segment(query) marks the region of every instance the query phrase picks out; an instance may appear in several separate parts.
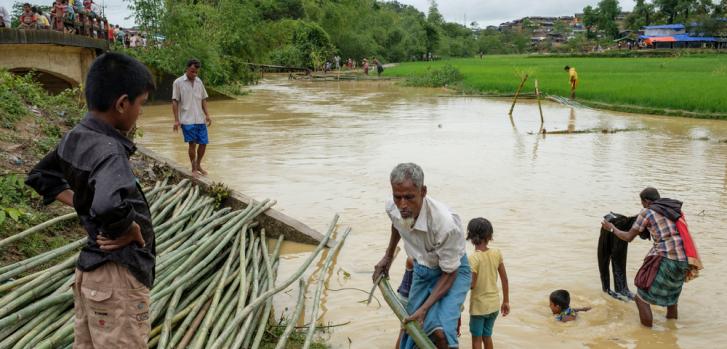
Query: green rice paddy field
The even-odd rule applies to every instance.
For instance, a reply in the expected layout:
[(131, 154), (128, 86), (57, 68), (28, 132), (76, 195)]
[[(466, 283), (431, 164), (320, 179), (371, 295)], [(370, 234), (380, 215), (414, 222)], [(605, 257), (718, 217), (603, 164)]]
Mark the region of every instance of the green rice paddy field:
[(699, 117), (727, 118), (727, 54), (712, 55), (647, 58), (556, 57), (502, 56), (486, 56), (481, 60), (477, 58), (450, 59), (432, 62), (418, 62), (404, 63), (386, 70), (385, 75), (402, 77), (424, 74), (430, 69), (436, 69), (448, 64), (455, 66), (463, 75), (463, 80), (458, 88), (468, 93), (514, 93), (520, 81), (520, 74), (528, 73), (530, 77), (523, 91), (534, 92), (534, 79), (538, 79), (541, 90), (545, 94), (569, 96), (568, 74), (564, 70), (565, 64), (575, 67), (579, 76), (577, 100), (610, 109), (658, 114), (672, 114)]

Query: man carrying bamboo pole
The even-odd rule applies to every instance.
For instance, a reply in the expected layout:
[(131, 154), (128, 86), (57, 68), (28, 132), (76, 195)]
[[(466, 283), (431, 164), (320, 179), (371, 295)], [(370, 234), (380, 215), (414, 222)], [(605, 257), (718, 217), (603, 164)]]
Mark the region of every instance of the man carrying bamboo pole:
[[(445, 205), (427, 196), (427, 189), (423, 182), (423, 171), (418, 165), (411, 163), (403, 163), (396, 166), (391, 173), (390, 178), (394, 200), (387, 203), (386, 210), (392, 222), (390, 240), (385, 255), (375, 267), (373, 277), (374, 283), (381, 274), (388, 275), (396, 247), (400, 239), (404, 239), (404, 246), (408, 256), (414, 258), (414, 274), (406, 310), (409, 315), (405, 322), (418, 321), (438, 349), (458, 347), (457, 326), (461, 308), (470, 286), (472, 276), (465, 250), (465, 239), (460, 218)], [(414, 348), (414, 342), (408, 335), (404, 334), (399, 348), (408, 349)]]
[(129, 163), (129, 157), (135, 150), (134, 143), (125, 136), (132, 129), (141, 113), (141, 108), (154, 88), (153, 78), (147, 68), (133, 57), (115, 53), (106, 53), (95, 60), (88, 71), (85, 88), (85, 95), (89, 111), (84, 119), (63, 137), (58, 146), (41, 160), (29, 173), (26, 183), (42, 195), (46, 204), (57, 200), (75, 209), (88, 235), (88, 241), (81, 251), (77, 262), (73, 287), (75, 311), (74, 348), (146, 348), (150, 329), (149, 316), (149, 293), (155, 278), (155, 239), (149, 207)]

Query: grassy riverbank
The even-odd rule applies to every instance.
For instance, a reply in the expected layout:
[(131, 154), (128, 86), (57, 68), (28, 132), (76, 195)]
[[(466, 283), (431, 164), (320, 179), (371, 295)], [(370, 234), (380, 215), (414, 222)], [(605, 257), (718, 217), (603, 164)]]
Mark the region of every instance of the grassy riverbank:
[(704, 55), (644, 58), (559, 57), (501, 56), (486, 56), (481, 60), (477, 58), (455, 59), (431, 62), (404, 63), (386, 70), (384, 75), (404, 77), (421, 77), (430, 71), (440, 69), (448, 64), (457, 68), (464, 78), (453, 87), (468, 93), (514, 93), (520, 81), (520, 76), (526, 72), (530, 77), (523, 91), (530, 92), (534, 91), (533, 82), (536, 78), (543, 93), (561, 96), (569, 96), (568, 74), (563, 69), (566, 64), (576, 68), (579, 76), (577, 95), (579, 102), (601, 108), (644, 113), (727, 119), (727, 55)]
[[(40, 197), (31, 189), (23, 184), (26, 176), (30, 168), (55, 146), (62, 134), (79, 121), (83, 114), (83, 104), (78, 90), (68, 90), (60, 95), (50, 96), (28, 77), (18, 77), (0, 69), (0, 150), (0, 239), (4, 238), (59, 215), (71, 212), (71, 209), (56, 203), (49, 206), (43, 206)], [(79, 238), (84, 234), (76, 220), (71, 220), (57, 225), (43, 233), (34, 235), (6, 246), (0, 256), (0, 265), (5, 265), (69, 243)]]

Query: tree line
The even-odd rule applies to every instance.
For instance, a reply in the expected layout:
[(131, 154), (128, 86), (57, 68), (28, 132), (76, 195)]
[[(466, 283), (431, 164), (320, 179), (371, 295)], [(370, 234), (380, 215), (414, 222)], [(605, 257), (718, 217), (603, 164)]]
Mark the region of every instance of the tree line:
[[(358, 61), (375, 57), (384, 62), (419, 60), (425, 57), (468, 57), (479, 53), (492, 54), (526, 53), (535, 50), (530, 39), (532, 30), (525, 26), (523, 31), (505, 31), (477, 28), (477, 22), (466, 25), (446, 21), (439, 11), (436, 1), (431, 1), (427, 13), (396, 1), (358, 0), (129, 0), (136, 22), (152, 43), (149, 47), (131, 52), (156, 69), (171, 73), (179, 73), (186, 60), (192, 56), (203, 61), (205, 79), (216, 85), (250, 79), (252, 74), (245, 62), (251, 62), (318, 69), (337, 54), (343, 63), (349, 58)], [(683, 22), (691, 20), (712, 23), (725, 16), (727, 0), (637, 0), (636, 8), (626, 20), (632, 30), (648, 24)], [(570, 47), (596, 36), (615, 38), (620, 34), (615, 19), (622, 12), (617, 0), (601, 0), (596, 7), (587, 6), (584, 10), (584, 21), (589, 31), (586, 38), (576, 38)], [(567, 33), (570, 29), (561, 25), (560, 31)]]
[(337, 54), (344, 63), (349, 58), (360, 62), (364, 58), (376, 57), (383, 62), (395, 62), (421, 59), (431, 54), (435, 56), (473, 56), (478, 49), (471, 29), (463, 25), (445, 21), (438, 9), (436, 2), (432, 1), (428, 12), (424, 13), (411, 6), (392, 1), (360, 0), (186, 0), (180, 1), (160, 0), (131, 0), (131, 6), (136, 22), (157, 44), (132, 53), (159, 70), (178, 73), (186, 58), (195, 57), (203, 62), (203, 72), (213, 85), (244, 79), (249, 73), (245, 62), (261, 63), (318, 69)]

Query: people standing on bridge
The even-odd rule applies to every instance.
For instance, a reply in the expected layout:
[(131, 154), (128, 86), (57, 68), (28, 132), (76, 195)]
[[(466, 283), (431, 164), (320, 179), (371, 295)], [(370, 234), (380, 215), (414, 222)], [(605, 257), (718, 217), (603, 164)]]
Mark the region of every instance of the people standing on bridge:
[(569, 76), (569, 80), (571, 96), (570, 97), (571, 99), (575, 99), (575, 93), (578, 82), (578, 76), (575, 68), (565, 65), (564, 70), (568, 72)]
[[(372, 278), (376, 283), (381, 275), (388, 275), (399, 240), (403, 239), (406, 253), (414, 259), (414, 273), (406, 309), (409, 316), (404, 322), (418, 321), (439, 349), (458, 347), (457, 329), (461, 306), (471, 285), (471, 271), (465, 250), (465, 238), (459, 216), (453, 212), (444, 204), (428, 196), (421, 167), (412, 163), (403, 163), (396, 166), (390, 174), (393, 201), (389, 201), (386, 206), (387, 213), (392, 223), (389, 243), (384, 256), (376, 265)], [(405, 334), (401, 340), (400, 349), (410, 349), (414, 347), (413, 339)]]
[(363, 58), (363, 69), (364, 75), (368, 76), (369, 70), (369, 64), (367, 58)]
[(50, 27), (50, 23), (48, 19), (43, 13), (41, 10), (34, 6), (33, 5), (32, 11), (36, 14), (37, 20), (37, 25), (39, 29), (49, 29)]
[(337, 56), (334, 56), (335, 68), (336, 70), (340, 70), (341, 66), (340, 64), (341, 58), (339, 55), (335, 55)]
[(207, 102), (208, 94), (198, 74), (201, 67), (201, 62), (195, 59), (191, 59), (187, 62), (185, 74), (175, 80), (173, 84), (172, 105), (175, 119), (173, 129), (176, 133), (181, 126), (185, 142), (188, 143), (188, 152), (193, 175), (208, 175), (201, 165), (208, 142), (208, 132), (207, 127), (211, 126), (212, 122), (207, 109)]
[(7, 10), (4, 6), (0, 6), (0, 27), (10, 28), (11, 26), (11, 20), (10, 15)]
[(31, 6), (28, 2), (23, 5), (23, 13), (19, 17), (19, 29), (37, 29), (37, 17), (33, 11)]
[(129, 159), (136, 149), (134, 143), (126, 136), (135, 125), (150, 91), (154, 89), (153, 76), (142, 63), (128, 56), (115, 53), (106, 53), (95, 60), (88, 71), (85, 86), (85, 99), (89, 110), (84, 119), (63, 137), (59, 144), (30, 171), (26, 183), (40, 194), (46, 204), (58, 201), (74, 208), (87, 234), (87, 241), (77, 259), (73, 286), (74, 310), (74, 348), (147, 348), (150, 329), (150, 290), (153, 286), (156, 254), (154, 232), (149, 207), (131, 167)]

